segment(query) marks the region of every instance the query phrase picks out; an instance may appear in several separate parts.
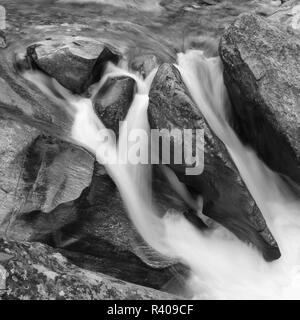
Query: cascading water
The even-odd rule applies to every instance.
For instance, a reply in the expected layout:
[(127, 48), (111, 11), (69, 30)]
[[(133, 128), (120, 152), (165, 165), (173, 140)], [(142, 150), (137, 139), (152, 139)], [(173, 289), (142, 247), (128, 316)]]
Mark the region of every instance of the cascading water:
[[(195, 299), (285, 299), (300, 298), (300, 219), (296, 217), (299, 210), (299, 201), (289, 191), (282, 181), (262, 163), (252, 151), (243, 146), (229, 125), (226, 116), (227, 95), (223, 80), (220, 58), (206, 58), (201, 51), (189, 51), (178, 55), (178, 68), (192, 97), (216, 135), (223, 141), (249, 189), (265, 217), (269, 227), (279, 243), (282, 254), (281, 260), (270, 263), (265, 262), (260, 253), (254, 248), (242, 242), (222, 227), (209, 231), (201, 232), (189, 223), (182, 215), (169, 212), (162, 217), (151, 200), (151, 165), (138, 163), (123, 163), (128, 151), (136, 141), (136, 137), (129, 134), (134, 129), (140, 129), (149, 134), (149, 126), (147, 118), (148, 94), (155, 71), (145, 80), (134, 74), (111, 65), (107, 67), (107, 72), (98, 85), (94, 87), (94, 93), (104, 84), (107, 78), (124, 75), (132, 77), (136, 82), (137, 90), (125, 121), (121, 128), (118, 143), (113, 139), (103, 140), (98, 133), (106, 129), (93, 110), (92, 99), (81, 98), (72, 95), (53, 80), (49, 91), (49, 80), (45, 81), (46, 77), (30, 73), (24, 75), (61, 104), (60, 96), (64, 97), (70, 112), (75, 117), (71, 135), (75, 141), (95, 154), (98, 161), (104, 165), (118, 187), (128, 210), (129, 216), (144, 239), (155, 249), (163, 255), (179, 259), (191, 269), (191, 276), (187, 281), (190, 292)], [(189, 197), (184, 188), (170, 173), (166, 172), (170, 182), (187, 202)], [(53, 87), (58, 95), (52, 96)], [(191, 206), (196, 207), (195, 202)]]
[[(300, 299), (300, 293), (300, 229), (300, 219), (298, 215), (300, 207), (300, 202), (279, 177), (265, 166), (257, 157), (253, 151), (245, 147), (228, 124), (226, 112), (226, 105), (228, 105), (226, 89), (223, 80), (222, 64), (219, 58), (206, 58), (201, 51), (190, 51), (185, 54), (178, 54), (178, 67), (192, 97), (213, 130), (224, 143), (228, 150), (248, 188), (262, 212), (270, 229), (276, 238), (282, 253), (282, 259), (271, 263), (266, 263), (262, 259), (258, 265), (255, 255), (251, 258), (251, 263), (243, 264), (243, 268), (233, 269), (225, 278), (228, 283), (227, 290), (230, 296), (230, 288), (234, 288), (235, 283), (241, 279), (245, 287), (232, 294), (231, 298), (249, 298)], [(251, 256), (245, 256), (246, 251), (237, 253), (240, 257), (234, 256), (231, 264), (237, 265), (235, 258), (248, 260)], [(221, 298), (228, 297), (225, 291)]]

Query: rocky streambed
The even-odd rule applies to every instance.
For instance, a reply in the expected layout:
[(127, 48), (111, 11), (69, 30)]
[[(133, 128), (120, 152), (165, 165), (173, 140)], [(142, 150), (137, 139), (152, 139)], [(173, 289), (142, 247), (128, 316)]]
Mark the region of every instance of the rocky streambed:
[[(74, 93), (86, 96), (90, 94), (89, 87), (100, 80), (107, 62), (117, 63), (124, 60), (129, 67), (145, 76), (158, 67), (150, 91), (148, 117), (152, 129), (203, 129), (205, 142), (204, 172), (200, 175), (187, 177), (183, 173), (184, 166), (170, 165), (172, 170), (194, 196), (203, 195), (203, 213), (227, 228), (242, 240), (255, 246), (269, 262), (280, 257), (280, 249), (263, 216), (223, 143), (215, 134), (193, 101), (177, 69), (173, 66), (177, 53), (189, 48), (202, 49), (208, 55), (220, 55), (223, 63), (225, 84), (228, 90), (232, 107), (229, 114), (231, 124), (244, 143), (251, 146), (265, 163), (287, 181), (295, 193), (299, 194), (300, 124), (300, 69), (299, 52), (300, 48), (297, 1), (288, 1), (283, 5), (274, 2), (240, 1), (198, 1), (192, 2), (162, 1), (158, 9), (145, 11), (135, 7), (122, 7), (99, 4), (70, 4), (45, 1), (4, 1), (7, 12), (6, 48), (0, 49), (0, 234), (0, 298), (5, 299), (173, 299), (179, 292), (185, 298), (185, 281), (190, 271), (178, 261), (161, 256), (146, 244), (129, 219), (119, 192), (103, 166), (98, 163), (90, 152), (75, 144), (70, 135), (72, 119), (66, 111), (24, 78), (19, 71), (38, 70), (57, 80), (60, 84)], [(131, 77), (121, 76), (110, 80), (95, 96), (94, 107), (98, 116), (108, 128), (118, 131), (118, 122), (125, 118), (135, 91), (135, 82)], [(174, 210), (183, 214), (199, 229), (209, 228), (175, 192), (157, 166), (154, 170), (153, 199), (162, 212)]]

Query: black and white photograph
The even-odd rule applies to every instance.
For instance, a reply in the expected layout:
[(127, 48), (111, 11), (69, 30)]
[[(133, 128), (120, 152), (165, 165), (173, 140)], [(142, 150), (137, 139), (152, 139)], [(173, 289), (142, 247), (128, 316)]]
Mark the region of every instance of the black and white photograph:
[(215, 300), (300, 300), (300, 0), (0, 0), (0, 301), (39, 300), (90, 300), (105, 304), (98, 310), (100, 319), (150, 318), (157, 319), (167, 315), (200, 318), (199, 301)]

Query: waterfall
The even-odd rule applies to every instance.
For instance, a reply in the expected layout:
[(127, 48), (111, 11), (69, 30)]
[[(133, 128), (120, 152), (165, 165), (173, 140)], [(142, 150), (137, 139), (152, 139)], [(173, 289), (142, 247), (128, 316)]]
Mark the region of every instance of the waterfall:
[[(282, 259), (269, 263), (265, 262), (260, 253), (254, 247), (242, 242), (222, 226), (210, 231), (199, 231), (179, 213), (169, 212), (162, 214), (151, 201), (151, 164), (139, 163), (134, 164), (121, 161), (136, 143), (146, 143), (135, 141), (134, 136), (130, 136), (130, 132), (139, 129), (149, 134), (149, 126), (147, 117), (148, 95), (155, 71), (145, 80), (127, 70), (109, 64), (106, 74), (95, 88), (91, 99), (84, 98), (72, 95), (55, 81), (36, 73), (26, 73), (25, 77), (35, 83), (41, 90), (61, 104), (63, 96), (65, 106), (74, 117), (72, 136), (75, 141), (95, 154), (98, 161), (104, 165), (117, 186), (127, 208), (129, 216), (139, 232), (148, 244), (162, 254), (180, 260), (191, 269), (191, 275), (187, 282), (191, 295), (196, 299), (300, 299), (300, 218), (296, 217), (299, 210), (299, 202), (275, 173), (268, 169), (258, 158), (255, 153), (242, 144), (228, 123), (227, 116), (228, 96), (223, 82), (222, 67), (219, 57), (206, 58), (201, 51), (189, 51), (178, 55), (177, 65), (191, 96), (213, 131), (223, 141), (253, 197), (257, 203), (278, 243), (282, 253)], [(126, 118), (121, 128), (118, 141), (112, 138), (112, 133), (107, 130), (95, 113), (93, 107), (93, 96), (109, 77), (124, 76), (131, 76), (136, 82), (136, 92)], [(186, 193), (178, 181), (169, 174), (169, 180), (179, 192)], [(182, 198), (189, 199), (188, 194), (182, 194)], [(109, 139), (102, 139), (104, 133)]]

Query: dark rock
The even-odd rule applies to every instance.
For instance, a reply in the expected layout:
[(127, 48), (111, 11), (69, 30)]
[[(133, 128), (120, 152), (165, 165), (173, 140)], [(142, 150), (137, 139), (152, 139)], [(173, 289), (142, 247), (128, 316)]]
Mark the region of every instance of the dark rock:
[[(150, 92), (150, 101), (148, 113), (151, 128), (172, 130), (173, 129), (204, 129), (204, 172), (199, 175), (184, 175), (187, 164), (181, 165), (170, 165), (180, 180), (186, 184), (194, 193), (202, 195), (204, 200), (203, 207), (203, 213), (225, 226), (240, 238), (256, 245), (263, 253), (264, 257), (268, 260), (279, 258), (280, 252), (274, 239), (267, 227), (264, 218), (241, 178), (224, 145), (210, 129), (199, 110), (189, 96), (179, 72), (173, 65), (163, 64), (159, 69), (154, 79)], [(172, 144), (174, 149), (180, 147), (177, 140), (173, 139)]]
[(61, 85), (75, 93), (80, 94), (84, 92), (92, 84), (99, 81), (103, 73), (106, 63), (110, 61), (116, 64), (119, 60), (119, 55), (103, 44), (92, 39), (72, 37), (64, 37), (63, 39), (53, 40), (47, 40), (31, 45), (27, 50), (27, 55), (30, 59), (33, 68), (38, 68), (57, 80)]
[(0, 48), (6, 48), (7, 46), (6, 36), (4, 31), (0, 29)]
[(97, 94), (95, 98), (94, 106), (96, 113), (106, 127), (113, 130), (117, 134), (119, 131), (119, 122), (125, 119), (127, 113), (130, 107), (133, 97), (134, 92), (135, 82), (132, 78), (126, 77), (121, 77), (117, 78), (109, 79), (106, 83)]
[(287, 176), (299, 183), (300, 179), (300, 108), (299, 104), (300, 86), (300, 40), (277, 28), (263, 19), (253, 14), (244, 14), (239, 17), (235, 23), (230, 26), (222, 37), (220, 44), (220, 53), (224, 66), (224, 79), (230, 95), (233, 107), (233, 126), (243, 141), (254, 148), (271, 169)]
[[(101, 253), (101, 258), (98, 252), (98, 256), (88, 255), (83, 251), (60, 250), (61, 253), (76, 265), (84, 269), (105, 274), (106, 275), (128, 282), (153, 288), (159, 290), (169, 292), (168, 289), (164, 289), (164, 286), (170, 282), (177, 282), (181, 289), (184, 289), (185, 285), (184, 280), (188, 278), (182, 276), (182, 272), (184, 276), (183, 267), (179, 265), (163, 268), (153, 268), (142, 262), (138, 257), (131, 253), (119, 251), (112, 247), (108, 242), (106, 247), (104, 241)], [(182, 277), (183, 279), (183, 281), (180, 281)], [(78, 250), (77, 245), (76, 248)]]
[(17, 299), (18, 300), (107, 300), (114, 299), (119, 300), (130, 299), (176, 299), (176, 297), (165, 293), (148, 288), (132, 284), (101, 274), (82, 269), (72, 264), (58, 252), (47, 246), (39, 243), (25, 243), (8, 242), (0, 239), (0, 252), (4, 252), (13, 256), (13, 258), (0, 264), (0, 299), (5, 300)]

